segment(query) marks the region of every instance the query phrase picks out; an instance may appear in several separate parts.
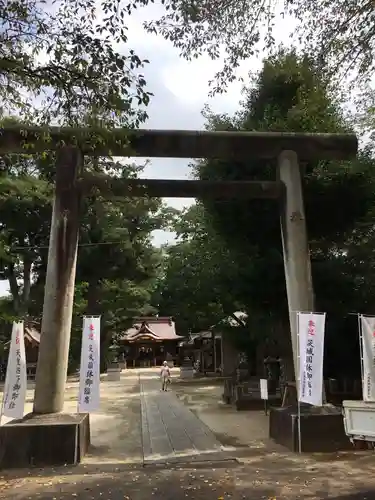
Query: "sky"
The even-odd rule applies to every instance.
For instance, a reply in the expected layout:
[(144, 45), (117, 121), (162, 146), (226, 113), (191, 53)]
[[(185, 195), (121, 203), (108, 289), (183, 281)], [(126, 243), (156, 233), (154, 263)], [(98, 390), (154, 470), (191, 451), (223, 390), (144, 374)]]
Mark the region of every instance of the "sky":
[[(226, 93), (209, 99), (209, 82), (221, 67), (221, 61), (212, 61), (207, 56), (203, 56), (191, 62), (186, 61), (180, 57), (177, 49), (168, 41), (159, 36), (146, 33), (142, 27), (142, 22), (160, 15), (160, 8), (157, 4), (150, 6), (132, 15), (128, 24), (129, 28), (129, 43), (142, 60), (144, 58), (150, 61), (144, 71), (149, 90), (154, 95), (148, 108), (149, 119), (145, 124), (145, 128), (166, 129), (183, 129), (187, 130), (202, 129), (204, 125), (204, 119), (201, 112), (206, 103), (215, 112), (232, 114), (238, 109), (243, 83), (237, 81), (228, 86)], [(189, 170), (188, 165), (191, 159), (157, 159), (153, 158), (146, 169), (142, 177), (155, 178), (184, 179), (189, 177)], [(280, 17), (274, 33), (276, 45), (282, 42), (286, 45), (290, 44), (290, 35), (295, 26), (295, 21), (289, 17)], [(249, 71), (256, 71), (262, 67), (262, 56), (252, 58), (243, 62), (239, 68), (238, 75), (246, 80)], [(173, 241), (175, 234), (157, 230), (154, 234), (154, 242), (158, 245)], [(190, 205), (195, 200), (183, 199), (165, 199), (169, 204), (179, 209)]]
[[(159, 36), (146, 33), (141, 25), (143, 21), (154, 17), (160, 13), (160, 6), (151, 3), (150, 7), (135, 12), (128, 20), (129, 45), (141, 59), (146, 59), (150, 61), (143, 71), (148, 85), (148, 90), (154, 94), (148, 107), (149, 118), (143, 128), (195, 130), (204, 128), (204, 119), (201, 112), (206, 103), (215, 112), (233, 114), (238, 108), (243, 84), (238, 81), (228, 86), (226, 93), (209, 99), (209, 82), (221, 66), (221, 61), (212, 61), (205, 55), (191, 62), (182, 59), (171, 43)], [(184, 179), (189, 178), (189, 159), (154, 159), (150, 160), (142, 176), (146, 178)], [(290, 42), (290, 35), (295, 25), (292, 19), (286, 17), (280, 18), (274, 33), (277, 46), (281, 42), (287, 46)], [(249, 72), (259, 70), (262, 64), (262, 56), (243, 61), (237, 75), (245, 79)], [(153, 236), (155, 245), (173, 241), (175, 234), (162, 231), (155, 231)], [(190, 205), (195, 200), (185, 199), (166, 199), (167, 203), (179, 209)], [(0, 282), (0, 296), (8, 293), (8, 282)], [(122, 47), (116, 47), (120, 52)]]

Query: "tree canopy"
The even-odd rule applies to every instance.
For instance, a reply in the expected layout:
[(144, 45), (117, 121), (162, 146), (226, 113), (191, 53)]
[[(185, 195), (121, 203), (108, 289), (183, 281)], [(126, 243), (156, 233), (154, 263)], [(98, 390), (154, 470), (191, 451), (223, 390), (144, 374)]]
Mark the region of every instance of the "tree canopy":
[[(328, 83), (309, 58), (299, 57), (294, 53), (282, 52), (268, 59), (253, 86), (247, 90), (241, 111), (230, 121), (232, 129), (308, 132), (341, 132), (349, 130), (349, 124), (345, 121), (340, 106)], [(365, 220), (374, 202), (374, 181), (372, 172), (373, 160), (365, 151), (356, 160), (349, 162), (310, 162), (304, 165), (303, 179), (306, 216), (312, 259), (316, 270), (321, 269), (327, 259), (340, 259), (345, 255), (348, 242), (355, 230), (358, 234), (359, 223)], [(246, 249), (256, 271), (254, 278), (254, 300), (271, 306), (270, 299), (275, 307), (284, 303), (285, 291), (282, 278), (283, 274), (278, 204), (261, 200), (237, 201), (223, 203), (206, 200), (204, 205), (212, 217), (213, 223), (228, 245), (234, 251)], [(207, 161), (199, 163), (194, 169), (199, 179), (276, 180), (276, 161), (250, 160), (245, 163), (239, 162)], [(208, 128), (228, 127), (228, 117), (208, 115)], [(271, 282), (276, 286), (272, 298), (269, 293)], [(315, 285), (319, 288), (319, 279), (317, 275)]]
[[(0, 0), (1, 35), (0, 64), (1, 101), (3, 107), (35, 113), (35, 97), (40, 102), (38, 117), (46, 122), (63, 116), (68, 123), (75, 122), (90, 109), (100, 113), (110, 112), (113, 123), (137, 124), (145, 118), (145, 110), (137, 106), (148, 103), (150, 94), (145, 90), (145, 77), (137, 72), (149, 61), (142, 61), (131, 47), (128, 38), (127, 25), (134, 10), (146, 7), (154, 2), (148, 0), (122, 1), (106, 0), (81, 2), (77, 0), (57, 0), (51, 4), (41, 0), (31, 0), (23, 4), (15, 0)], [(374, 14), (373, 2), (366, 1), (287, 0), (281, 4), (278, 0), (252, 0), (247, 2), (200, 0), (164, 0), (159, 7), (160, 14), (143, 23), (148, 32), (161, 35), (170, 40), (184, 58), (191, 59), (206, 53), (213, 59), (224, 58), (223, 66), (216, 76), (213, 91), (222, 91), (235, 76), (240, 62), (265, 50), (274, 51), (276, 32), (282, 22), (286, 32), (293, 31), (295, 44), (299, 44), (304, 51), (317, 57), (318, 63), (332, 74), (338, 71), (341, 75), (352, 71), (360, 75), (371, 76), (374, 65), (374, 32), (371, 21)]]
[[(275, 339), (282, 343), (282, 332), (288, 332), (288, 320), (278, 203), (267, 200), (214, 200), (206, 198), (180, 215), (181, 219), (176, 229), (181, 238), (176, 246), (167, 250), (164, 278), (159, 285), (162, 307), (175, 307), (176, 318), (197, 328), (205, 328), (229, 313), (241, 309), (248, 314), (249, 341)], [(353, 162), (329, 161), (309, 162), (303, 165), (303, 182), (308, 233), (317, 310), (329, 312), (327, 348), (346, 351), (340, 354), (347, 357), (356, 347), (356, 338), (347, 329), (348, 313), (362, 310), (373, 311), (372, 273), (367, 266), (372, 266), (373, 225), (372, 220), (375, 191), (373, 167), (375, 161), (369, 151), (363, 150)], [(351, 130), (350, 122), (343, 114), (341, 104), (333, 90), (330, 79), (321, 73), (312, 58), (299, 56), (294, 52), (282, 51), (266, 60), (257, 78), (247, 87), (239, 111), (233, 116), (214, 114), (206, 110), (207, 128), (213, 130), (257, 130), (307, 132), (347, 132)], [(246, 162), (206, 160), (196, 163), (192, 169), (196, 178), (207, 180), (276, 180), (277, 161), (250, 159)], [(346, 342), (338, 349), (337, 334), (345, 335)], [(211, 319), (206, 323), (189, 321), (189, 317)]]
[[(83, 314), (101, 314), (102, 320), (104, 357), (108, 347), (129, 324), (134, 316), (156, 312), (150, 302), (159, 272), (161, 257), (160, 250), (152, 245), (152, 230), (167, 228), (172, 214), (160, 199), (115, 197), (103, 198), (99, 193), (92, 193), (83, 203), (78, 257), (72, 343), (73, 361), (79, 360), (81, 329), (81, 318)], [(50, 180), (51, 172), (53, 181), (53, 157), (39, 158), (14, 156), (5, 157), (0, 180), (0, 266), (1, 278), (8, 280), (11, 293), (11, 301), (6, 302), (6, 321), (16, 318), (40, 321), (43, 303), (53, 192)], [(89, 159), (85, 168), (102, 172), (111, 172), (113, 176), (126, 178), (139, 176), (143, 168), (135, 165), (123, 165), (107, 159), (99, 159), (93, 166)], [(5, 333), (10, 334), (10, 324), (7, 329), (4, 323)]]
[(83, 115), (88, 117), (106, 116), (106, 126), (118, 124), (127, 126), (138, 125), (146, 116), (143, 105), (148, 104), (150, 94), (145, 90), (145, 79), (139, 71), (145, 64), (130, 47), (125, 54), (115, 49), (116, 46), (128, 46), (127, 28), (124, 21), (130, 6), (111, 0), (81, 2), (77, 0), (58, 0), (48, 4), (43, 0), (31, 0), (25, 3), (14, 0), (0, 0), (0, 100), (3, 111), (10, 115), (16, 111), (24, 117), (47, 124), (54, 122), (72, 125), (81, 124)]
[[(359, 1), (347, 0), (317, 0), (313, 2), (306, 0), (265, 1), (257, 0), (242, 2), (235, 0), (190, 0), (164, 0), (165, 12), (158, 18), (145, 23), (148, 31), (161, 34), (178, 48), (182, 56), (188, 59), (196, 58), (205, 52), (213, 59), (224, 57), (223, 67), (215, 77), (213, 91), (220, 91), (226, 88), (227, 84), (235, 78), (239, 64), (253, 55), (259, 55), (265, 49), (272, 53), (277, 46), (275, 43), (276, 33), (282, 23), (286, 33), (292, 32), (295, 45), (300, 45), (303, 51), (317, 58), (319, 64), (333, 75), (338, 72), (341, 76), (352, 71), (362, 76), (371, 77), (374, 66), (374, 30), (372, 21), (374, 14), (374, 2), (363, 0)], [(149, 5), (150, 0), (141, 0), (133, 5)]]
[(153, 302), (158, 308), (161, 315), (171, 315), (175, 318), (178, 330), (182, 333), (186, 334), (190, 331), (198, 332), (207, 329), (223, 319), (224, 315), (229, 315), (242, 307), (240, 300), (246, 294), (239, 288), (240, 284), (244, 284), (243, 275), (247, 273), (247, 267), (241, 269), (241, 261), (230, 254), (225, 243), (209, 222), (202, 204), (198, 203), (180, 213), (174, 225), (178, 240), (175, 244), (164, 249), (164, 261), (162, 273), (153, 297)]

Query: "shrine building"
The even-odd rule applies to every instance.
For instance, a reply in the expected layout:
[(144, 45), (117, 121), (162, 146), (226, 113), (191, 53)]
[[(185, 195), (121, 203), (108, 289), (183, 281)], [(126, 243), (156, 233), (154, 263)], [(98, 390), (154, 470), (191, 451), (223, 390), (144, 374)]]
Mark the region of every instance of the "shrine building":
[(177, 364), (178, 360), (179, 342), (184, 338), (176, 334), (175, 323), (170, 317), (141, 317), (135, 319), (132, 327), (127, 330), (120, 336), (119, 341), (126, 362), (127, 368), (160, 366), (166, 360), (171, 365)]

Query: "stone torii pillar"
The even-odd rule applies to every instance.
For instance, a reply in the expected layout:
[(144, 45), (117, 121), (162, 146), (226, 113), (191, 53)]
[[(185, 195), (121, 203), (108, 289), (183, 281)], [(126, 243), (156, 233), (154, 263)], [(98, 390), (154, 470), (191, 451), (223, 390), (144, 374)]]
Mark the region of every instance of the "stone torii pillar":
[(77, 253), (80, 218), (80, 196), (78, 181), (83, 165), (83, 156), (81, 151), (75, 147), (65, 146), (57, 151), (56, 168), (55, 193), (51, 225), (41, 333), (41, 340), (39, 348), (33, 412), (37, 414), (49, 414), (63, 411), (72, 318), (75, 283)]
[(314, 294), (312, 281), (310, 255), (308, 245), (308, 240), (302, 186), (300, 167), (297, 155), (294, 151), (289, 150), (281, 153), (278, 158), (278, 170), (279, 178), (285, 187), (285, 192), (281, 201), (282, 205), (281, 214), (281, 233), (289, 314), (294, 370), (297, 393), (298, 389), (297, 377), (299, 368), (298, 364), (297, 312), (314, 312)]

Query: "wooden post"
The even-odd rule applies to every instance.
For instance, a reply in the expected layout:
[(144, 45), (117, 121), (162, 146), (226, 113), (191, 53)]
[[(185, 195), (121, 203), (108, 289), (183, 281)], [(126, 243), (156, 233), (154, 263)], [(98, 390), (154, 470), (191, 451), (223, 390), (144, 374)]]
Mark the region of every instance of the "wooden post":
[(282, 203), (281, 226), (285, 273), (293, 354), (294, 372), (297, 381), (298, 369), (297, 311), (314, 311), (314, 298), (309, 251), (304, 207), (300, 169), (297, 154), (293, 151), (284, 151), (279, 155), (278, 162), (280, 180), (285, 184), (285, 197)]
[(49, 414), (63, 411), (65, 386), (66, 382), (74, 292), (79, 228), (80, 194), (77, 181), (83, 165), (83, 155), (79, 149), (69, 146), (65, 146), (57, 151), (55, 196), (52, 215), (47, 270), (43, 310), (43, 315), (36, 378), (34, 405), (33, 412), (37, 414)]

